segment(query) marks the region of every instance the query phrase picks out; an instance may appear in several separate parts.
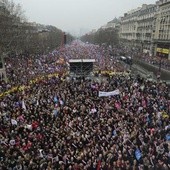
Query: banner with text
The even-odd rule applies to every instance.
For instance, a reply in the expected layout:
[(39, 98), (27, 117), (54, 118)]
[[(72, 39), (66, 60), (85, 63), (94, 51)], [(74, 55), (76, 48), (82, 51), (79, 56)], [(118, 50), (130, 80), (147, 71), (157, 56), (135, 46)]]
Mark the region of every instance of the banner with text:
[(103, 97), (112, 96), (119, 95), (120, 93), (120, 91), (118, 90), (113, 90), (115, 91), (105, 92), (99, 91), (99, 97)]

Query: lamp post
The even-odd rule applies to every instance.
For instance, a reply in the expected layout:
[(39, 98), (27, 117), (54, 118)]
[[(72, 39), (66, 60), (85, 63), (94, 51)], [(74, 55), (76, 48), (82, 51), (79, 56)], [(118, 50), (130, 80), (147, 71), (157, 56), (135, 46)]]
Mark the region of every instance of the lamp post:
[(143, 41), (141, 41), (141, 53), (143, 53)]
[[(160, 53), (159, 58), (159, 73), (161, 73), (161, 69), (162, 61), (162, 53)], [(161, 49), (161, 51), (162, 51), (162, 50)]]
[(159, 67), (157, 79), (159, 80), (161, 76), (161, 70), (162, 62), (162, 58), (163, 48), (161, 48), (161, 50), (159, 54)]
[(2, 53), (1, 58), (2, 68), (0, 68), (0, 74), (2, 75), (2, 79), (6, 80), (4, 81), (7, 82), (6, 70), (5, 67), (4, 56), (8, 54), (9, 53)]

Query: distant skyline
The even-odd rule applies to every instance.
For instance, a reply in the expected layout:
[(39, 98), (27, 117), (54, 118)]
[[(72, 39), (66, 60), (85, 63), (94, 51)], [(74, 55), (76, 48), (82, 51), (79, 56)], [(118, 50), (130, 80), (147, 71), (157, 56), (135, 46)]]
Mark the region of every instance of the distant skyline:
[(36, 22), (41, 24), (52, 25), (56, 26), (58, 28), (75, 35), (84, 34), (94, 29), (97, 29), (104, 25), (108, 22), (117, 17), (123, 16), (124, 13), (136, 8), (142, 6), (142, 4), (153, 4), (157, 1), (155, 0), (100, 0), (12, 0), (16, 3), (20, 3), (22, 7), (25, 12), (25, 15), (29, 22)]

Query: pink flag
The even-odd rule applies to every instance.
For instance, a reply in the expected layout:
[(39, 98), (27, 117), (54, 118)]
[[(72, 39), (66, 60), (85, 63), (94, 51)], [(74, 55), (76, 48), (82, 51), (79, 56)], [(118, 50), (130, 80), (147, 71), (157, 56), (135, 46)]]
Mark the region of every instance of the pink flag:
[(118, 110), (121, 109), (121, 104), (117, 102), (116, 101), (115, 106)]
[(146, 101), (144, 100), (142, 100), (142, 105), (145, 109), (146, 107)]

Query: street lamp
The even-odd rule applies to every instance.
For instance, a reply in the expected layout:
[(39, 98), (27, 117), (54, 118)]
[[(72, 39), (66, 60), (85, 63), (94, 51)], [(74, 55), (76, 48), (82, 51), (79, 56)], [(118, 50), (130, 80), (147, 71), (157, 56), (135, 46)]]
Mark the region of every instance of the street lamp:
[(162, 63), (162, 59), (163, 55), (162, 57), (163, 52), (163, 48), (161, 48), (159, 55), (159, 66), (158, 77), (156, 78), (160, 79), (161, 75), (161, 69)]
[(143, 53), (143, 41), (141, 41), (141, 53)]
[(3, 74), (2, 79), (4, 79), (6, 83), (7, 81), (6, 71), (5, 67), (4, 56), (8, 54), (7, 53), (5, 54), (3, 53), (0, 57), (1, 62), (2, 66), (0, 69), (0, 73), (2, 76)]
[[(161, 73), (161, 69), (162, 59), (161, 55), (162, 55), (160, 52), (159, 57), (159, 73)], [(161, 49), (161, 51), (162, 51), (162, 50)]]

